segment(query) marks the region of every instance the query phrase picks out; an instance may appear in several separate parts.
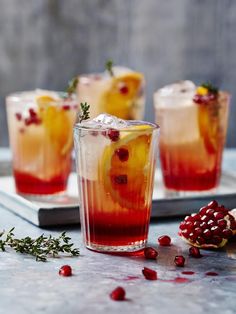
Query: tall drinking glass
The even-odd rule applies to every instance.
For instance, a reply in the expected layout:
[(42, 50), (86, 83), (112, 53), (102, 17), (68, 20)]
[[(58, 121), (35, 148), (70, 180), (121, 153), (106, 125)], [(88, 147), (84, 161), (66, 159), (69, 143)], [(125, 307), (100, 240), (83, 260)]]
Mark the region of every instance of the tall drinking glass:
[(157, 146), (158, 126), (147, 122), (139, 121), (125, 121), (109, 115), (101, 114), (97, 118), (75, 125), (74, 135), (80, 202), (80, 211), (83, 236), (86, 247), (95, 251), (112, 252), (131, 252), (141, 250), (146, 245), (150, 217)]
[(107, 72), (101, 73), (80, 75), (78, 85), (78, 98), (80, 103), (88, 102), (90, 104), (90, 117), (93, 118), (102, 113), (105, 112), (123, 119), (132, 120), (139, 120), (143, 118), (145, 101), (144, 88), (145, 82), (143, 73), (136, 72), (124, 67), (114, 67), (112, 76)]
[(222, 154), (226, 136), (229, 101), (230, 97), (228, 93), (223, 91), (219, 91), (210, 84), (203, 84), (202, 86), (196, 87), (191, 81), (182, 81), (175, 84), (169, 85), (157, 91), (154, 95), (154, 104), (157, 122), (160, 126), (160, 157), (163, 180), (167, 191), (177, 194), (183, 194), (195, 192), (214, 191), (219, 184), (221, 173)]
[(78, 109), (77, 101), (74, 97), (64, 98), (60, 93), (47, 91), (35, 90), (37, 91), (21, 92), (9, 95), (6, 99), (8, 123), (10, 142), (13, 158), (13, 173), (15, 181), (16, 191), (21, 194), (32, 196), (52, 195), (64, 192), (67, 187), (68, 176), (71, 170), (71, 153), (73, 145), (73, 126), (75, 122)]

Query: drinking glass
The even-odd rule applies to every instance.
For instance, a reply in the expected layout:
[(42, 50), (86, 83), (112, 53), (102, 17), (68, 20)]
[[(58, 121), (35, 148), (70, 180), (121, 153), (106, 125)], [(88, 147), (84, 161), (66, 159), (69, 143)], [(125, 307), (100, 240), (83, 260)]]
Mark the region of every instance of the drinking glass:
[(228, 112), (230, 95), (224, 91), (219, 91), (216, 95), (203, 86), (197, 87), (190, 81), (182, 81), (168, 86), (161, 89), (154, 94), (154, 104), (156, 117), (156, 121), (160, 126), (160, 156), (161, 166), (164, 184), (168, 192), (176, 194), (183, 194), (203, 192), (215, 192), (220, 180), (221, 172), (222, 155), (226, 136)]
[(73, 145), (73, 126), (75, 122), (78, 108), (78, 103), (75, 97), (64, 98), (63, 94), (55, 92), (37, 90), (35, 91), (26, 91), (12, 94), (7, 96), (6, 100), (8, 124), (10, 143), (13, 159), (13, 174), (15, 181), (16, 190), (18, 193), (30, 196), (46, 196), (62, 193), (66, 190), (68, 178), (71, 170), (71, 153)]
[(85, 244), (87, 248), (97, 251), (108, 252), (134, 252), (144, 248), (147, 240), (150, 216), (157, 148), (158, 125), (140, 121), (125, 121), (109, 115), (101, 114), (96, 118), (87, 122), (76, 124), (74, 128), (74, 137), (80, 201), (80, 211), (82, 230)]

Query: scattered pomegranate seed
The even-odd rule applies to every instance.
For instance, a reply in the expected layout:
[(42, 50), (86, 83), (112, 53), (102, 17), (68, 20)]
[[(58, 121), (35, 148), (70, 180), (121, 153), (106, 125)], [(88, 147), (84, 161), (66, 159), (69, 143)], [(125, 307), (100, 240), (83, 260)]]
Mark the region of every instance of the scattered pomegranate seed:
[(214, 272), (206, 272), (205, 275), (210, 276), (218, 276), (218, 273)]
[(143, 276), (144, 274), (145, 279), (150, 280), (157, 280), (157, 273), (156, 271), (146, 267), (145, 266), (142, 270)]
[(158, 253), (154, 248), (150, 247), (146, 247), (144, 250), (144, 255), (146, 259), (151, 259), (155, 260), (157, 258), (158, 254)]
[(71, 266), (67, 265), (63, 265), (60, 269), (59, 271), (59, 275), (64, 276), (71, 276), (72, 274), (72, 270)]
[(119, 286), (110, 293), (110, 298), (115, 301), (121, 301), (125, 300), (125, 293), (126, 295), (124, 288), (123, 288)]
[(160, 236), (158, 239), (158, 241), (161, 246), (170, 246), (171, 242), (171, 238), (167, 235), (162, 235), (164, 236)]
[(218, 206), (218, 202), (215, 200), (211, 201), (210, 204), (209, 202), (207, 206), (209, 207), (207, 208), (217, 208)]
[(113, 180), (116, 184), (127, 184), (128, 182), (128, 180), (127, 175), (117, 175), (119, 176), (115, 176), (114, 175)]
[(180, 267), (184, 267), (185, 262), (185, 258), (182, 256), (175, 256), (174, 262), (176, 266)]
[(125, 148), (120, 148), (115, 151), (115, 152), (119, 158), (120, 160), (120, 161), (124, 162), (128, 160), (129, 156), (129, 151)]
[(17, 112), (16, 114), (15, 112), (15, 116), (18, 121), (21, 121), (22, 119), (22, 114)]
[(201, 258), (202, 256), (200, 252), (199, 248), (195, 247), (190, 247), (189, 250), (189, 255), (195, 258)]
[(198, 94), (193, 97), (193, 101), (198, 104), (202, 105), (202, 104), (204, 105), (210, 102), (211, 101), (215, 100), (217, 97), (217, 95), (212, 93), (208, 93), (207, 95), (198, 95)]
[(111, 140), (111, 141), (115, 142), (119, 140), (119, 135), (120, 135), (118, 130), (110, 129), (109, 129), (107, 134), (108, 136)]

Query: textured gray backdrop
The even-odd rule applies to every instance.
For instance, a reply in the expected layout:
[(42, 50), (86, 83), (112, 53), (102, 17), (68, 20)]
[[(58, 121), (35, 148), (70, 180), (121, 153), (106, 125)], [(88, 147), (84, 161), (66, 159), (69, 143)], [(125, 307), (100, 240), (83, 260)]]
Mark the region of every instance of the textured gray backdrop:
[(235, 104), (236, 94), (235, 86), (236, 80), (236, 0), (75, 0), (0, 0), (0, 146), (8, 145), (4, 99), (5, 95), (14, 91), (33, 89), (37, 87), (52, 89), (63, 89), (70, 78), (76, 74), (89, 71), (102, 71), (106, 58), (113, 58), (117, 63), (132, 67), (145, 73), (147, 80), (147, 96), (146, 119), (153, 121), (152, 94), (155, 89), (173, 81), (181, 79), (190, 79), (198, 83), (204, 80), (209, 80), (232, 93), (231, 111), (227, 145), (236, 147), (236, 138), (234, 134), (234, 122), (236, 118), (236, 108)]

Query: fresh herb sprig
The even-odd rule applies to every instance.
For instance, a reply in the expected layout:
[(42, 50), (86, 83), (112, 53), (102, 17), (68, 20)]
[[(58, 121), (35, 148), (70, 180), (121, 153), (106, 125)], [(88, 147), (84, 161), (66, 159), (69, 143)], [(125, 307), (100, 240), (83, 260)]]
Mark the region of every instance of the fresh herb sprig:
[(66, 89), (66, 94), (67, 92), (68, 96), (70, 96), (77, 91), (76, 90), (79, 80), (78, 77), (75, 77), (70, 80)]
[(80, 106), (81, 110), (79, 114), (78, 119), (79, 123), (80, 123), (84, 120), (86, 120), (90, 118), (90, 114), (89, 111), (90, 105), (85, 102), (86, 103), (81, 103)]
[(200, 85), (205, 88), (211, 93), (216, 95), (217, 93), (218, 95), (219, 89), (211, 83), (210, 82), (206, 82)]
[(13, 232), (15, 228), (11, 228), (8, 232), (4, 232), (4, 231), (0, 233), (0, 250), (5, 251), (8, 246), (17, 252), (24, 254), (30, 255), (35, 257), (36, 261), (46, 262), (48, 257), (58, 257), (60, 253), (64, 253), (68, 254), (72, 256), (79, 256), (79, 248), (73, 248), (74, 244), (70, 242), (71, 238), (66, 235), (66, 232), (62, 232), (57, 238), (50, 235), (48, 237), (43, 234), (40, 236), (34, 239), (28, 236), (24, 238), (19, 239), (15, 237)]
[(109, 72), (110, 76), (114, 77), (112, 76), (114, 76), (113, 66), (113, 62), (110, 58), (109, 61), (108, 59), (105, 65), (106, 70)]

